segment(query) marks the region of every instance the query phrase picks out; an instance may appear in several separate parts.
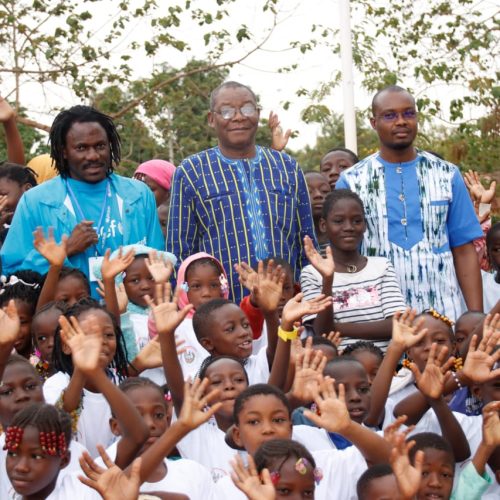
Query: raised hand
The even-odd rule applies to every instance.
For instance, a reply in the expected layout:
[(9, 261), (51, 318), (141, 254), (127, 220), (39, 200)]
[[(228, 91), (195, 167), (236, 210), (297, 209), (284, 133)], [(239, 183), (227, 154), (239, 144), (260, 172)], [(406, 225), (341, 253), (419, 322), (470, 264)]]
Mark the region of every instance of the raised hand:
[(155, 301), (146, 295), (146, 302), (151, 308), (155, 322), (158, 334), (161, 335), (173, 333), (189, 312), (193, 308), (192, 304), (188, 304), (180, 311), (177, 306), (178, 298), (178, 294), (177, 289), (172, 299), (171, 296), (171, 287), (169, 283), (163, 284), (160, 283), (155, 285), (156, 295)]
[(215, 389), (206, 394), (207, 388), (210, 382), (207, 377), (202, 381), (197, 378), (191, 385), (188, 381), (184, 385), (184, 397), (182, 406), (178, 420), (182, 425), (192, 430), (198, 427), (209, 420), (213, 414), (217, 412), (222, 405), (222, 401), (209, 405), (213, 400), (220, 395), (220, 391)]
[(320, 273), (323, 278), (332, 278), (334, 274), (335, 268), (331, 247), (329, 245), (326, 249), (326, 257), (324, 258), (320, 255), (314, 246), (313, 242), (309, 236), (304, 236), (304, 250), (309, 261), (314, 268)]
[(456, 359), (453, 356), (447, 359), (448, 349), (445, 345), (438, 350), (438, 345), (434, 342), (431, 347), (428, 359), (424, 370), (422, 374), (415, 363), (411, 363), (409, 367), (415, 377), (417, 386), (424, 396), (430, 399), (438, 399), (442, 396), (444, 388), (446, 372), (450, 369)]
[(103, 281), (107, 281), (114, 280), (118, 275), (126, 270), (132, 263), (135, 257), (135, 253), (133, 249), (129, 250), (125, 255), (123, 255), (121, 246), (117, 256), (110, 260), (111, 250), (107, 248), (102, 262), (101, 273)]
[(408, 417), (406, 415), (402, 415), (394, 421), (383, 429), (383, 434), (384, 440), (388, 442), (391, 446), (395, 446), (397, 436), (402, 434), (406, 437), (415, 427), (415, 424), (408, 427), (402, 432), (401, 428), (406, 422)]
[(500, 445), (500, 401), (493, 401), (484, 406), (483, 411), (483, 423), (482, 430), (483, 436), (482, 440), (486, 446), (494, 449)]
[(79, 459), (81, 467), (86, 476), (79, 476), (79, 480), (84, 484), (98, 492), (104, 500), (136, 500), (139, 494), (141, 458), (136, 458), (132, 463), (129, 476), (122, 471), (109, 457), (101, 445), (97, 445), (97, 448), (106, 468), (103, 468), (96, 464), (86, 450)]
[(8, 302), (7, 306), (0, 310), (0, 346), (13, 346), (19, 335), (20, 331), (20, 321), (15, 303), (13, 299)]
[(70, 348), (74, 367), (78, 369), (85, 374), (91, 373), (95, 371), (99, 368), (99, 364), (102, 345), (102, 329), (96, 316), (89, 314), (81, 324), (74, 316), (70, 317), (70, 322), (65, 316), (60, 316), (59, 320), (59, 324), (61, 328), (61, 340)]
[(269, 117), (268, 125), (271, 130), (272, 139), (271, 148), (281, 152), (285, 148), (292, 133), (291, 129), (288, 129), (284, 134), (277, 114), (271, 111)]
[(291, 392), (293, 397), (300, 401), (307, 403), (312, 402), (317, 392), (320, 385), (323, 381), (323, 372), (327, 359), (320, 350), (314, 350), (310, 347), (306, 347), (303, 351), (296, 356), (295, 367), (295, 375)]
[[(121, 315), (127, 311), (128, 301), (128, 297), (123, 283), (119, 283), (121, 284), (115, 285), (115, 291), (117, 299), (119, 312)], [(97, 280), (98, 286), (96, 290), (99, 295), (103, 298), (105, 298), (104, 284), (103, 284), (102, 280)]]
[(48, 227), (48, 234), (46, 239), (42, 227), (38, 227), (33, 233), (34, 239), (34, 246), (41, 255), (48, 261), (51, 266), (58, 267), (62, 267), (68, 254), (67, 253), (67, 246), (68, 236), (63, 235), (60, 244), (56, 243), (53, 235), (54, 231), (52, 227)]
[(276, 492), (269, 473), (268, 469), (262, 469), (262, 479), (256, 470), (255, 463), (252, 457), (248, 454), (248, 466), (245, 466), (241, 457), (237, 454), (231, 462), (232, 470), (231, 477), (234, 483), (246, 496), (250, 500), (274, 500), (276, 497)]
[(392, 344), (403, 351), (407, 350), (422, 340), (428, 331), (428, 329), (421, 329), (424, 322), (424, 318), (419, 318), (416, 322), (415, 319), (417, 312), (413, 309), (408, 308), (403, 312), (396, 312), (393, 317), (392, 322)]
[(482, 339), (477, 347), (478, 339), (475, 334), (470, 341), (469, 348), (462, 371), (464, 376), (475, 383), (483, 383), (500, 376), (500, 368), (492, 370), (493, 366), (500, 358), (500, 349), (493, 352), (500, 341), (500, 314), (495, 314), (493, 317), (488, 314), (484, 322)]
[(331, 331), (330, 333), (326, 334), (322, 334), (322, 337), (326, 338), (328, 340), (338, 349), (339, 349), (342, 340), (340, 332)]
[[(234, 265), (234, 268), (238, 275), (239, 282), (248, 290), (252, 292), (255, 286), (258, 282), (258, 275), (256, 271), (250, 266), (247, 263), (243, 262), (242, 263)], [(252, 298), (252, 303), (255, 303), (253, 297)]]
[(315, 391), (314, 401), (318, 409), (318, 413), (314, 413), (309, 410), (304, 410), (304, 415), (319, 427), (323, 428), (329, 432), (336, 432), (342, 434), (344, 430), (348, 428), (351, 423), (351, 419), (345, 401), (345, 389), (343, 384), (338, 384), (338, 395), (335, 389), (335, 379), (325, 378), (319, 389)]
[(423, 450), (417, 451), (414, 458), (414, 465), (411, 464), (409, 457), (409, 452), (415, 444), (415, 441), (405, 442), (406, 434), (398, 434), (394, 441), (390, 456), (390, 463), (397, 481), (398, 487), (403, 499), (413, 499), (418, 492), (421, 482), (424, 459), (424, 454)]
[(7, 122), (15, 116), (15, 114), (14, 110), (6, 100), (1, 96), (0, 97), (0, 122), (3, 123)]
[(309, 301), (303, 301), (303, 294), (299, 293), (287, 302), (284, 307), (282, 313), (282, 324), (293, 324), (295, 321), (299, 321), (304, 315), (317, 314), (327, 308), (332, 306), (332, 297), (326, 297), (322, 294)]
[(164, 258), (155, 251), (151, 251), (148, 256), (146, 260), (146, 265), (151, 275), (156, 283), (167, 283), (173, 271), (173, 266), (170, 260)]
[(275, 266), (273, 260), (269, 260), (265, 270), (263, 261), (258, 262), (257, 279), (253, 286), (252, 292), (253, 302), (260, 308), (263, 313), (271, 313), (277, 310), (280, 301), (282, 296), (284, 280), (286, 275), (282, 270), (281, 266)]
[(495, 196), (496, 185), (496, 181), (492, 181), (488, 189), (485, 188), (482, 184), (479, 175), (476, 171), (470, 170), (464, 174), (464, 179), (466, 186), (470, 193), (474, 201), (477, 201), (481, 203), (490, 204)]

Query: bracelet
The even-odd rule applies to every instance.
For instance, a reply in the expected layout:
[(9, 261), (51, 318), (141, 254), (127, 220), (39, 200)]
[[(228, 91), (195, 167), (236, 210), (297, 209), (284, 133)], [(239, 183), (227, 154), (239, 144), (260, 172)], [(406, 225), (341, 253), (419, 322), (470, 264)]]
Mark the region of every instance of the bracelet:
[(461, 388), (463, 387), (456, 373), (452, 371), (451, 373), (453, 378), (459, 389), (463, 389)]
[(278, 327), (278, 337), (282, 339), (282, 340), (286, 342), (290, 340), (295, 340), (298, 336), (298, 329), (294, 327), (294, 329), (290, 332), (283, 330), (280, 325), (280, 327)]

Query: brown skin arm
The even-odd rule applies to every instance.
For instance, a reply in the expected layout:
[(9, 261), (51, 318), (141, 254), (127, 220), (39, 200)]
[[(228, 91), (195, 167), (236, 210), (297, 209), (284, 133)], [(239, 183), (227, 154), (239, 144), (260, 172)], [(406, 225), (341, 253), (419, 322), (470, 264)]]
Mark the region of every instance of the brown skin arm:
[(472, 242), (456, 247), (452, 248), (452, 251), (457, 279), (465, 300), (468, 310), (477, 311), (483, 311), (482, 288), (482, 282), (477, 254)]
[(15, 112), (3, 97), (0, 96), (0, 122), (2, 122), (5, 134), (5, 139), (7, 147), (7, 160), (21, 165), (25, 165), (25, 160), (24, 149), (22, 139), (17, 126)]

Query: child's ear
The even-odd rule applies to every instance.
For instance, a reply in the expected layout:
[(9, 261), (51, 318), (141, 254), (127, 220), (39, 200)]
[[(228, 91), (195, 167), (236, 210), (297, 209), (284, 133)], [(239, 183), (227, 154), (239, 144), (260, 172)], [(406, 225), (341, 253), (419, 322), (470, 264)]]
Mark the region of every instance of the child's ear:
[(322, 216), (319, 221), (319, 228), (322, 234), (326, 232), (326, 221)]
[(68, 449), (65, 455), (61, 460), (60, 469), (64, 469), (70, 463), (71, 455), (71, 451)]
[(214, 346), (212, 341), (211, 339), (206, 337), (203, 337), (199, 339), (200, 344), (210, 353), (214, 350)]
[(239, 448), (244, 449), (240, 436), (239, 426), (235, 424), (233, 424), (231, 429), (232, 431), (232, 439), (233, 441)]
[(115, 417), (111, 417), (109, 420), (109, 424), (111, 431), (114, 436), (120, 437), (122, 434), (118, 421)]
[(63, 342), (61, 342), (61, 344), (62, 352), (67, 355), (71, 355), (71, 350), (69, 346)]

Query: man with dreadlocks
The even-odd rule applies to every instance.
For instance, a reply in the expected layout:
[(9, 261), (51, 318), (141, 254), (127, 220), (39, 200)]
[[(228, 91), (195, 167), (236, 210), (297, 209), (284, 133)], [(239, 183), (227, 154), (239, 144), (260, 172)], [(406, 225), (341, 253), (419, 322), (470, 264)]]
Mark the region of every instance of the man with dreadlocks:
[(96, 258), (102, 257), (107, 249), (116, 250), (119, 246), (139, 243), (158, 249), (164, 249), (164, 241), (156, 213), (155, 200), (149, 188), (143, 183), (114, 174), (113, 169), (120, 161), (120, 138), (111, 118), (89, 106), (75, 106), (58, 114), (54, 121), (50, 132), (51, 156), (60, 175), (30, 191), (20, 200), (1, 254), (5, 273), (11, 273), (19, 269), (32, 269), (42, 273), (47, 271), (48, 263), (33, 246), (33, 233), (37, 227), (48, 228), (53, 227), (55, 241), (60, 241), (64, 234), (68, 236), (67, 243), (68, 265), (79, 269), (92, 279), (92, 269)]

